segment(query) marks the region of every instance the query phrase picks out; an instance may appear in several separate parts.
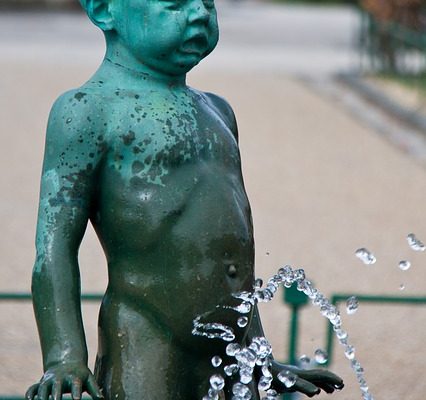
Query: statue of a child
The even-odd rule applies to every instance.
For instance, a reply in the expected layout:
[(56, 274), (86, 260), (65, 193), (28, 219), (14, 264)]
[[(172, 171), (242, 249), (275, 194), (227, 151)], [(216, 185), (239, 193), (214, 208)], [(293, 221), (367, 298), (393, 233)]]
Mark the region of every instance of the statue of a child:
[[(37, 256), (33, 274), (33, 298), (43, 354), (44, 376), (27, 391), (26, 399), (61, 399), (63, 393), (71, 392), (74, 399), (79, 399), (85, 390), (95, 399), (128, 400), (200, 400), (208, 389), (208, 377), (214, 372), (210, 360), (214, 354), (226, 359), (223, 342), (191, 335), (194, 317), (220, 305), (233, 304), (233, 293), (252, 290), (254, 276), (254, 249), (251, 213), (241, 173), (236, 122), (231, 108), (221, 97), (189, 88), (185, 81), (186, 73), (213, 50), (219, 38), (214, 0), (88, 0), (83, 5), (89, 17), (105, 34), (107, 46), (105, 59), (93, 77), (80, 88), (64, 93), (54, 104), (48, 124), (36, 242)], [(99, 319), (99, 346), (94, 376), (87, 367), (87, 352), (80, 308), (78, 250), (89, 219), (93, 225), (107, 257), (109, 282), (102, 304)], [(322, 370), (305, 371), (293, 369), (299, 377), (292, 389), (312, 396), (322, 389), (328, 392), (342, 386), (341, 378)], [(255, 309), (245, 329), (238, 329), (237, 341), (242, 343), (263, 332)], [(218, 308), (209, 318), (231, 326), (236, 325), (235, 310)], [(253, 399), (259, 399), (256, 382), (252, 382)], [(288, 367), (273, 363), (274, 374)], [(273, 386), (282, 393), (286, 388), (276, 380)], [(224, 398), (231, 399), (230, 389), (225, 389)]]

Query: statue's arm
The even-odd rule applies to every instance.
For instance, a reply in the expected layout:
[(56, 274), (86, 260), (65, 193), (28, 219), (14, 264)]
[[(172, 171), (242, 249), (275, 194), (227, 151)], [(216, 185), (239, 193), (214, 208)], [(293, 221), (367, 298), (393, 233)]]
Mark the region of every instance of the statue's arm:
[(217, 95), (212, 93), (207, 92), (202, 94), (207, 102), (222, 120), (228, 128), (232, 133), (238, 143), (238, 129), (235, 115), (232, 108), (227, 101), (223, 98)]
[(33, 302), (42, 349), (44, 374), (40, 382), (29, 389), (26, 396), (31, 400), (37, 393), (40, 400), (47, 400), (50, 394), (56, 399), (60, 399), (62, 393), (72, 392), (74, 398), (80, 398), (82, 392), (86, 390), (95, 398), (99, 398), (101, 394), (91, 373), (87, 367), (87, 351), (81, 313), (80, 294), (80, 279), (78, 261), (78, 250), (89, 219), (94, 191), (97, 151), (89, 136), (89, 130), (87, 106), (79, 104), (72, 92), (64, 95), (54, 104), (50, 115), (46, 137), (45, 153), (42, 173), (36, 239), (36, 258), (32, 278), (32, 288)]
[[(321, 389), (328, 393), (332, 393), (334, 390), (343, 388), (343, 382), (341, 378), (334, 374), (326, 370), (319, 369), (305, 370), (289, 365), (285, 365), (273, 360), (272, 361), (271, 370), (273, 378), (272, 387), (280, 393), (297, 391), (305, 394), (310, 397), (320, 393)], [(265, 336), (261, 322), (257, 304), (254, 308), (251, 323), (247, 337), (248, 345), (254, 337)], [(296, 383), (291, 388), (287, 388), (278, 378), (278, 374), (287, 371), (292, 374), (296, 375)], [(261, 373), (258, 370), (258, 375)]]

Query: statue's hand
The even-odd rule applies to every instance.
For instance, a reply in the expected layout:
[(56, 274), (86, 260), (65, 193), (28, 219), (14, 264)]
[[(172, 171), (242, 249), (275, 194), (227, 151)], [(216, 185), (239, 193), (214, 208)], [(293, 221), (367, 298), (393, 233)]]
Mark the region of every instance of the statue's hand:
[(39, 383), (33, 385), (26, 391), (25, 400), (31, 400), (38, 396), (38, 400), (48, 400), (50, 395), (55, 400), (61, 400), (64, 393), (71, 393), (73, 400), (80, 400), (83, 392), (87, 391), (92, 398), (96, 400), (104, 399), (93, 375), (86, 365), (82, 364), (61, 364), (48, 369), (44, 374)]
[[(303, 393), (308, 396), (311, 397), (320, 393), (321, 389), (328, 393), (332, 393), (333, 391), (342, 389), (344, 385), (342, 379), (336, 375), (326, 370), (320, 369), (305, 370), (292, 366), (280, 364), (280, 363), (273, 361), (272, 364), (272, 368), (273, 380), (272, 387), (280, 393), (289, 392), (295, 392), (295, 391)], [(279, 380), (277, 376), (281, 371), (289, 371), (297, 377), (296, 382), (292, 387), (288, 388)]]

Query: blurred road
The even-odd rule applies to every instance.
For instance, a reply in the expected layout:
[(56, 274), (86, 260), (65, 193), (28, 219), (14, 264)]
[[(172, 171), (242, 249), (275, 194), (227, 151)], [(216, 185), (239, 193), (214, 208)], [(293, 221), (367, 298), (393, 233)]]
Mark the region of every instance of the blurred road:
[[(246, 185), (251, 202), (255, 222), (257, 275), (267, 279), (283, 263), (304, 267), (308, 275), (326, 295), (338, 292), (398, 295), (425, 295), (426, 253), (416, 253), (409, 249), (404, 237), (411, 231), (426, 241), (426, 222), (424, 215), (426, 192), (424, 165), (388, 142), (366, 123), (348, 113), (345, 103), (351, 95), (341, 88), (329, 95), (329, 86), (321, 87), (334, 73), (356, 69), (358, 62), (355, 46), (358, 26), (357, 11), (344, 7), (314, 7), (218, 1), (222, 40), (216, 51), (189, 75), (190, 85), (223, 95), (233, 105), (239, 123), (241, 152)], [(42, 13), (1, 13), (0, 18), (0, 123), (2, 145), (0, 149), (1, 186), (0, 220), (3, 234), (0, 243), (0, 291), (28, 291), (34, 254), (33, 245), (45, 126), (50, 106), (59, 93), (83, 83), (97, 67), (103, 56), (103, 37), (82, 14)], [(364, 365), (371, 390), (377, 400), (422, 400), (426, 391), (426, 382), (418, 372), (426, 369), (425, 337), (426, 307), (361, 305), (357, 313), (344, 319), (360, 360)], [(18, 394), (41, 375), (41, 361), (35, 325), (30, 304), (2, 303), (0, 307), (0, 392)], [(90, 228), (80, 256), (83, 291), (102, 291), (106, 284), (105, 260)], [(287, 340), (288, 312), (277, 299), (262, 310), (267, 334), (274, 344), (276, 357), (284, 359)], [(325, 323), (316, 310), (309, 307), (302, 314), (300, 352), (310, 355), (325, 343)], [(346, 360), (338, 351), (332, 369), (344, 377), (347, 388), (332, 399), (356, 400), (362, 398)], [(84, 305), (84, 312), (91, 361), (96, 351), (97, 305)], [(378, 260), (374, 266), (365, 266), (353, 255), (356, 249), (364, 246), (375, 252)], [(403, 273), (397, 266), (401, 259), (411, 260), (412, 267)], [(365, 105), (357, 114), (361, 117), (369, 112)]]
[[(300, 74), (322, 74), (356, 68), (358, 60), (355, 48), (359, 23), (357, 10), (345, 7), (314, 7), (302, 6), (282, 7), (278, 5), (246, 1), (227, 2), (219, 1), (218, 12), (221, 31), (221, 39), (218, 47), (212, 55), (202, 63), (208, 66), (225, 69), (238, 69), (242, 67), (249, 70), (261, 68)], [(101, 33), (89, 23), (85, 15), (76, 13), (72, 14), (51, 13), (24, 14), (2, 13), (0, 17), (0, 45), (4, 57), (12, 57), (25, 61), (40, 61), (42, 51), (44, 61), (49, 63), (70, 60), (74, 63), (98, 61), (102, 52), (103, 39)]]

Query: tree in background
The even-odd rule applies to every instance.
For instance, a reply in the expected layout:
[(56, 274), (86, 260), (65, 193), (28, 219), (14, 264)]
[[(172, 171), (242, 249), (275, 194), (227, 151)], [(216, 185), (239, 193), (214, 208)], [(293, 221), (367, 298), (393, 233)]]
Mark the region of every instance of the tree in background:
[(361, 5), (370, 16), (369, 32), (368, 33), (369, 44), (372, 49), (381, 60), (381, 69), (397, 72), (401, 72), (401, 68), (398, 64), (398, 57), (401, 58), (401, 49), (403, 54), (413, 43), (403, 41), (400, 35), (395, 36), (395, 24), (411, 31), (410, 35), (418, 33), (422, 33), (426, 34), (426, 0), (360, 0)]
[(379, 21), (384, 22), (397, 22), (407, 27), (417, 30), (423, 30), (425, 25), (424, 16), (422, 12), (425, 8), (426, 2), (425, 0), (361, 0), (362, 7)]

